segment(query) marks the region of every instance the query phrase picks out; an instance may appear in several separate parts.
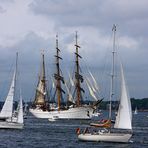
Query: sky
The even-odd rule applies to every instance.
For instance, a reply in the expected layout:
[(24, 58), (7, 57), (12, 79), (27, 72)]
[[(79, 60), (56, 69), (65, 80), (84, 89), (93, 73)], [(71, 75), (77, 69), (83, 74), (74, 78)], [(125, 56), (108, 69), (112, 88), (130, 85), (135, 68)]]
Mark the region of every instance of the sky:
[[(47, 70), (47, 77), (51, 77), (54, 72), (54, 65), (55, 61), (54, 57), (55, 51), (55, 42), (56, 34), (58, 34), (59, 43), (59, 47), (61, 50), (61, 55), (63, 59), (61, 63), (61, 69), (64, 71), (65, 77), (67, 72), (71, 70), (74, 64), (75, 40), (75, 32), (78, 31), (78, 42), (81, 47), (80, 49), (80, 53), (83, 58), (81, 62), (83, 68), (87, 66), (94, 75), (100, 86), (103, 96), (106, 92), (104, 80), (108, 79), (109, 72), (104, 72), (105, 63), (110, 59), (112, 48), (112, 28), (113, 24), (117, 24), (117, 39), (118, 51), (122, 60), (129, 90), (130, 97), (139, 98), (143, 98), (148, 97), (148, 61), (146, 60), (148, 55), (148, 44), (147, 46), (148, 33), (147, 29), (148, 23), (148, 1), (144, 0), (140, 1), (136, 0), (82, 0), (0, 0), (0, 80), (0, 97), (2, 101), (6, 97), (8, 87), (10, 84), (13, 68), (15, 64), (15, 56), (16, 52), (19, 52), (19, 75), (21, 80), (20, 82), (22, 90), (22, 93), (24, 100), (32, 100), (35, 94), (35, 88), (37, 84), (41, 59), (41, 51), (44, 50), (45, 54)], [(104, 73), (108, 78), (103, 78)]]

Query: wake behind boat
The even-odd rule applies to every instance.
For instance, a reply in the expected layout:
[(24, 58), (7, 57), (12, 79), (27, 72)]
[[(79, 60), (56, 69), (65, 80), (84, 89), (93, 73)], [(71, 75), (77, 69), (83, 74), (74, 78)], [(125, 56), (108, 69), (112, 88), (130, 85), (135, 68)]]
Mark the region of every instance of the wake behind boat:
[(13, 115), (13, 102), (16, 90), (16, 82), (17, 78), (16, 80), (17, 74), (17, 62), (18, 54), (17, 52), (16, 64), (16, 68), (14, 72), (12, 80), (9, 91), (3, 106), (1, 111), (0, 114), (0, 128), (7, 129), (22, 129), (24, 125), (23, 122), (23, 112), (22, 97), (20, 96), (19, 95), (20, 99), (18, 106), (18, 111), (16, 112), (16, 116)]

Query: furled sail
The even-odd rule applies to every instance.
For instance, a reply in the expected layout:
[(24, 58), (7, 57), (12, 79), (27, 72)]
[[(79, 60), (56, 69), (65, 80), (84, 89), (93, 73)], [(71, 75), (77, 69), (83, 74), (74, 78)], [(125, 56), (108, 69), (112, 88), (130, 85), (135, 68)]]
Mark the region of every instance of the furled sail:
[(116, 120), (114, 127), (116, 128), (127, 129), (132, 129), (132, 124), (131, 126), (132, 122), (131, 124), (132, 120), (132, 116), (131, 105), (130, 98), (127, 91), (126, 84), (124, 76), (123, 68), (121, 64), (121, 94), (120, 103), (117, 115)]
[(16, 73), (15, 71), (13, 77), (9, 91), (4, 104), (0, 114), (0, 118), (1, 117), (7, 118), (12, 117), (13, 106), (13, 102), (15, 90), (15, 81)]

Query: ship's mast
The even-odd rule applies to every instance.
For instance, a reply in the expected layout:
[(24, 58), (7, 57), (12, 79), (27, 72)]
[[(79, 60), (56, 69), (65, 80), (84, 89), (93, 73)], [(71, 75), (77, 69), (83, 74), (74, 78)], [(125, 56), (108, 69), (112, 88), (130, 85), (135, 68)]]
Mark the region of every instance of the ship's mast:
[(57, 96), (58, 106), (58, 110), (59, 112), (61, 108), (59, 107), (61, 107), (61, 103), (62, 93), (63, 91), (65, 93), (63, 89), (62, 91), (61, 84), (61, 80), (64, 84), (64, 79), (60, 74), (60, 65), (59, 61), (61, 58), (61, 60), (63, 59), (59, 56), (60, 50), (58, 46), (58, 35), (56, 35), (56, 56), (55, 54), (56, 60), (56, 70), (57, 70), (55, 74), (54, 73), (54, 77), (56, 80), (56, 90)]
[[(45, 62), (44, 57), (44, 53), (42, 51), (42, 79), (41, 80), (43, 84), (43, 88), (44, 96), (44, 100), (46, 100), (46, 82), (45, 69), (45, 64), (44, 60)], [(45, 106), (45, 101), (44, 104)]]
[(43, 109), (47, 109), (46, 102), (47, 91), (46, 88), (46, 83), (45, 68), (45, 62), (44, 57), (44, 53), (43, 50), (41, 54), (42, 57), (42, 61), (41, 74), (40, 74), (38, 83), (36, 91), (34, 104), (37, 105), (38, 105)]
[(76, 51), (75, 53), (76, 57), (76, 62), (75, 60), (76, 66), (75, 76), (75, 80), (76, 84), (75, 85), (76, 89), (75, 87), (76, 91), (76, 104), (77, 106), (81, 106), (82, 96), (81, 91), (85, 91), (81, 88), (81, 84), (83, 81), (83, 77), (84, 76), (80, 75), (80, 73), (79, 58), (83, 58), (79, 55), (79, 50), (80, 46), (78, 44), (77, 37), (78, 39), (77, 33), (76, 31), (76, 37), (75, 35), (76, 39), (76, 45), (75, 43)]
[(14, 87), (15, 87), (14, 92), (14, 99), (16, 96), (16, 85), (18, 74), (18, 52), (16, 52), (16, 57), (15, 70), (15, 77), (14, 82), (15, 80)]
[(114, 24), (112, 29), (113, 33), (113, 43), (112, 58), (112, 67), (111, 78), (111, 82), (110, 95), (110, 99), (109, 114), (109, 119), (111, 120), (112, 106), (112, 102), (114, 94), (114, 85), (115, 71), (115, 52), (116, 54), (115, 47), (115, 43), (116, 29), (116, 25)]

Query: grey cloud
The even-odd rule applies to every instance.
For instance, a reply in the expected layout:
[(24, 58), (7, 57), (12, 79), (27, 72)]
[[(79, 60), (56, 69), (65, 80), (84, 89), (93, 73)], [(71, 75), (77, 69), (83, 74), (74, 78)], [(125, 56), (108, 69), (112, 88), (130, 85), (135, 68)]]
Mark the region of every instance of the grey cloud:
[(11, 3), (15, 2), (15, 0), (0, 0), (0, 3)]
[[(41, 64), (41, 49), (45, 50), (46, 70), (47, 74), (47, 78), (51, 77), (55, 71), (55, 58), (54, 56), (56, 52), (55, 45), (55, 38), (53, 39), (51, 38), (45, 39), (33, 32), (29, 32), (23, 39), (14, 45), (10, 47), (0, 47), (0, 50), (4, 52), (0, 55), (0, 63), (1, 71), (2, 71), (1, 75), (2, 81), (1, 79), (1, 84), (6, 84), (8, 88), (11, 78), (11, 76), (8, 80), (8, 72), (10, 77), (10, 68), (12, 74), (13, 70), (13, 69), (15, 65), (15, 55), (18, 50), (19, 54), (19, 67), (22, 91), (22, 95), (25, 97), (24, 99), (29, 101), (30, 97), (34, 97), (34, 92), (37, 82), (39, 72)], [(68, 71), (67, 67), (73, 67), (72, 63), (73, 64), (74, 64), (72, 59), (74, 56), (74, 54), (69, 54), (66, 49), (65, 51), (66, 45), (63, 44), (64, 41), (63, 41), (62, 37), (59, 36), (59, 47), (61, 51), (60, 55), (63, 59), (61, 62), (61, 68), (63, 72), (64, 76)], [(1, 94), (1, 96), (3, 99), (7, 92), (5, 92)], [(2, 89), (0, 86), (0, 90), (5, 90), (3, 89)], [(66, 42), (68, 41), (70, 39), (67, 39)], [(71, 64), (72, 66), (69, 65)]]
[(14, 0), (0, 0), (0, 13), (5, 13), (6, 11), (6, 9), (3, 5), (3, 4), (14, 3)]
[[(76, 1), (70, 0), (54, 0), (56, 1), (45, 0), (44, 2), (41, 0), (34, 0), (29, 6), (32, 11), (36, 14), (45, 16), (51, 18), (55, 21), (60, 25), (67, 26), (84, 26), (82, 27), (89, 25), (94, 26), (99, 29), (99, 27), (104, 29), (109, 28), (109, 25), (116, 23), (120, 25), (118, 26), (125, 26), (126, 28), (130, 28), (130, 29), (124, 30), (127, 34), (131, 28), (132, 29), (136, 28), (139, 24), (142, 27), (138, 22), (142, 21), (143, 22), (147, 23), (148, 19), (147, 15), (148, 13), (147, 4), (148, 6), (148, 1), (144, 0), (142, 3), (139, 1), (132, 0), (130, 1), (126, 0), (124, 1), (108, 0), (104, 1), (98, 0), (89, 1), (91, 0), (74, 0)], [(139, 32), (139, 31), (135, 29), (134, 32)]]
[[(11, 70), (11, 74), (15, 65), (15, 55), (18, 50), (19, 54), (19, 67), (22, 91), (24, 98), (24, 99), (29, 101), (30, 97), (33, 97), (34, 90), (37, 82), (37, 79), (39, 72), (41, 57), (40, 59), (41, 53), (41, 49), (45, 49), (46, 58), (46, 62), (49, 64), (48, 59), (49, 61), (49, 57), (48, 55), (49, 51), (48, 51), (51, 46), (50, 41), (42, 38), (33, 32), (30, 32), (20, 41), (14, 45), (10, 47), (0, 47), (1, 52), (2, 50), (0, 57), (0, 65), (2, 73), (1, 74), (1, 82), (1, 86), (3, 86), (3, 84), (8, 85), (9, 85), (11, 79), (10, 74), (10, 68)], [(3, 99), (6, 94), (6, 92), (1, 94), (1, 96)], [(8, 72), (9, 74), (10, 79), (8, 79)], [(3, 90), (4, 92), (4, 89), (0, 89), (1, 90)], [(6, 91), (7, 91), (7, 89), (5, 90)], [(13, 68), (12, 67), (13, 64)]]
[(6, 10), (2, 8), (4, 7), (0, 6), (0, 13), (2, 13), (6, 12)]

